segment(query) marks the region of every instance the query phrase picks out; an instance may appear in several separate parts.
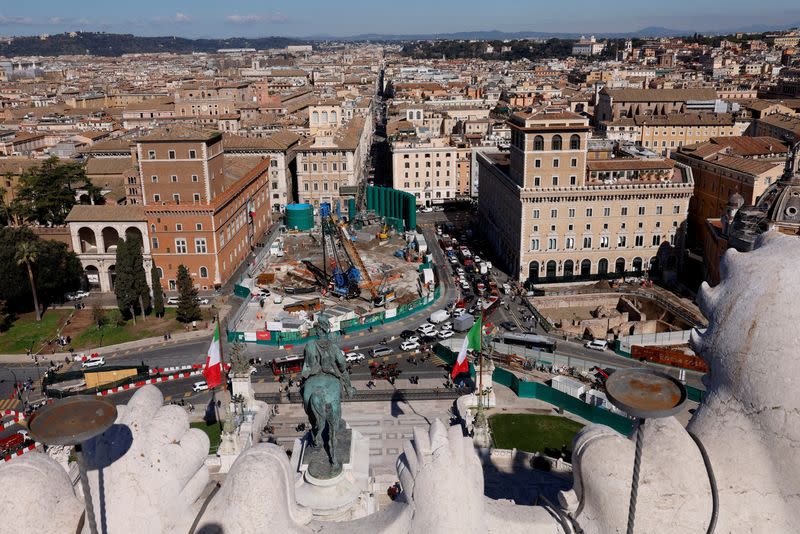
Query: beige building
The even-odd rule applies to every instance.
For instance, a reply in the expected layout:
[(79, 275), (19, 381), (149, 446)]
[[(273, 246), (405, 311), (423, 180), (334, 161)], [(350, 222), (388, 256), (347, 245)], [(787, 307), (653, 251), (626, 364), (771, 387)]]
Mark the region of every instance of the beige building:
[(297, 201), (303, 203), (309, 203), (317, 206), (322, 202), (335, 203), (341, 199), (340, 188), (345, 187), (353, 187), (365, 178), (365, 164), (370, 150), (372, 123), (359, 116), (351, 120), (346, 127), (338, 130), (332, 135), (323, 136), (319, 135), (299, 144), (297, 148), (296, 164), (297, 172)]
[(343, 122), (342, 106), (337, 101), (326, 101), (308, 107), (309, 121), (309, 131), (312, 136), (321, 135), (329, 135), (342, 126)]
[(559, 110), (546, 110), (541, 112), (512, 115), (512, 145), (510, 155), (479, 153), (479, 212), (485, 224), (486, 235), (497, 257), (507, 260), (507, 267), (519, 280), (536, 283), (612, 277), (624, 273), (635, 273), (661, 266), (672, 267), (668, 252), (676, 244), (685, 220), (693, 187), (691, 170), (670, 160), (619, 159), (606, 161), (587, 162), (588, 119), (576, 114)]
[(392, 145), (393, 188), (414, 194), (419, 205), (441, 204), (446, 201), (455, 200), (459, 187), (459, 150), (449, 144), (448, 139), (436, 138), (425, 141), (414, 139), (395, 141)]

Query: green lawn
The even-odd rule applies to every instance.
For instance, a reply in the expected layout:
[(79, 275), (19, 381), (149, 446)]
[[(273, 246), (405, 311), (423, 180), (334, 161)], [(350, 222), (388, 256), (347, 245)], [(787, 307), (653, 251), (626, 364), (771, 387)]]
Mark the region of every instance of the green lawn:
[(99, 329), (93, 324), (72, 339), (72, 347), (76, 350), (88, 349), (117, 344), (146, 338), (163, 336), (164, 332), (172, 332), (179, 331), (183, 326), (175, 320), (175, 308), (166, 308), (164, 318), (158, 318), (149, 315), (143, 322), (139, 316), (135, 325), (132, 320), (118, 325), (115, 319), (119, 314), (118, 310), (108, 310), (108, 320), (106, 325)]
[(215, 454), (221, 441), (221, 423), (217, 422), (209, 425), (205, 422), (193, 422), (189, 424), (193, 428), (198, 428), (203, 431), (208, 435), (210, 442), (210, 447), (209, 454)]
[(566, 418), (557, 416), (530, 414), (497, 414), (488, 418), (495, 446), (499, 448), (509, 449), (513, 448), (529, 452), (538, 452), (558, 458), (564, 445), (571, 455), (573, 437), (584, 425)]
[(28, 349), (33, 347), (34, 352), (42, 342), (55, 337), (60, 320), (69, 314), (69, 310), (55, 310), (51, 309), (45, 311), (41, 322), (36, 322), (33, 313), (22, 314), (14, 322), (7, 331), (0, 333), (0, 354), (23, 353)]

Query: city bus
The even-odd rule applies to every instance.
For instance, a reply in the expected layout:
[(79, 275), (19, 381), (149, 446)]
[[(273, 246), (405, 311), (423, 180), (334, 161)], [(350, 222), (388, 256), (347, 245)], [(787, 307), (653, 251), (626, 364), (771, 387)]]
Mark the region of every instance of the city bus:
[(275, 359), (270, 362), (270, 363), (274, 376), (297, 373), (302, 371), (304, 360), (304, 355), (289, 355), (291, 356), (280, 357)]
[(530, 349), (534, 349), (551, 353), (554, 353), (556, 349), (556, 342), (546, 337), (533, 334), (504, 333), (497, 336), (496, 341), (509, 345), (521, 346)]

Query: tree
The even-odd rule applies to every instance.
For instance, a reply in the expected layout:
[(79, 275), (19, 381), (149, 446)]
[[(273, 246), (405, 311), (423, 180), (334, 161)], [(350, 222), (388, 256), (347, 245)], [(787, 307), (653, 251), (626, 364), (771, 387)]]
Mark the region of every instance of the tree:
[(12, 315), (8, 312), (7, 305), (6, 301), (0, 299), (0, 332), (4, 331), (8, 326)]
[(116, 275), (114, 287), (118, 306), (121, 312), (136, 322), (137, 309), (143, 316), (150, 306), (150, 290), (147, 284), (143, 263), (142, 248), (142, 242), (137, 234), (132, 233), (127, 235), (125, 240), (120, 241), (117, 247), (115, 269)]
[(150, 288), (147, 283), (143, 257), (143, 246), (142, 241), (139, 235), (135, 233), (127, 234), (128, 253), (130, 254), (131, 267), (133, 274), (135, 291), (138, 295), (139, 310), (144, 320), (145, 313), (149, 311), (151, 305)]
[(155, 316), (160, 318), (164, 316), (164, 294), (161, 285), (161, 281), (160, 272), (156, 265), (154, 264), (151, 270), (152, 294), (152, 305)]
[(86, 176), (84, 168), (78, 163), (74, 162), (62, 163), (57, 157), (51, 157), (38, 166), (25, 170), (20, 177), (20, 183), (18, 193), (12, 204), (13, 212), (26, 221), (49, 226), (63, 225), (70, 210), (75, 204), (75, 190), (80, 187), (88, 190), (93, 201), (101, 200), (99, 189), (93, 186)]
[(20, 242), (17, 247), (16, 260), (18, 265), (25, 265), (27, 272), (32, 294), (35, 312), (36, 322), (41, 321), (41, 312), (39, 306), (32, 265), (38, 260), (38, 250), (35, 242), (32, 241)]
[(177, 319), (183, 323), (187, 323), (201, 319), (201, 313), (199, 305), (197, 301), (197, 289), (193, 286), (193, 281), (186, 266), (182, 264), (178, 266), (177, 279), (177, 287), (179, 294), (179, 299), (176, 314)]
[(104, 308), (98, 304), (95, 304), (92, 308), (92, 317), (94, 322), (97, 326), (98, 330), (102, 328), (106, 324), (107, 320), (107, 316), (106, 312)]

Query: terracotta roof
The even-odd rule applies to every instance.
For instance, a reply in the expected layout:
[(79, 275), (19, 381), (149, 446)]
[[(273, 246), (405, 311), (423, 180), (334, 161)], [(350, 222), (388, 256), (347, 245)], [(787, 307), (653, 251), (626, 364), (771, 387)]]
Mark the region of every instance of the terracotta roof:
[(604, 88), (600, 93), (608, 95), (617, 101), (650, 102), (671, 102), (694, 101), (704, 101), (715, 100), (717, 96), (716, 90), (711, 88), (677, 89), (612, 89)]
[(130, 148), (133, 143), (129, 140), (125, 139), (108, 139), (94, 144), (85, 151), (88, 153), (117, 152), (130, 152)]
[(231, 150), (240, 149), (283, 151), (295, 144), (303, 138), (299, 135), (289, 131), (279, 131), (267, 137), (245, 137), (232, 134), (224, 134), (223, 139), (223, 143), (225, 150)]
[(172, 127), (167, 127), (156, 130), (149, 134), (135, 139), (140, 142), (186, 141), (209, 141), (221, 135), (219, 131), (195, 128), (190, 128), (182, 126), (174, 126)]
[(788, 152), (788, 148), (786, 144), (780, 140), (775, 138), (766, 136), (762, 137), (732, 136), (714, 137), (710, 139), (710, 142), (718, 146), (729, 147), (732, 154), (743, 156), (753, 156), (776, 155), (784, 154)]
[(86, 163), (85, 170), (87, 175), (117, 175), (126, 174), (131, 172), (135, 172), (135, 168), (130, 157), (123, 157), (119, 158), (107, 157), (101, 158), (91, 157)]
[(26, 170), (39, 165), (42, 161), (33, 159), (16, 157), (12, 157), (8, 158), (0, 158), (0, 174), (5, 174), (10, 173), (14, 175), (19, 175)]
[(638, 115), (634, 117), (635, 125), (650, 126), (690, 126), (719, 125), (733, 125), (735, 121), (734, 116), (728, 113), (676, 113), (665, 115)]
[(587, 169), (590, 171), (611, 171), (634, 170), (651, 170), (670, 169), (674, 167), (675, 162), (669, 159), (650, 159), (618, 158), (620, 159), (598, 160), (587, 161)]
[(67, 218), (67, 222), (109, 222), (146, 221), (144, 207), (139, 205), (74, 205)]
[(734, 156), (720, 154), (706, 160), (712, 163), (740, 172), (753, 175), (758, 175), (772, 170), (777, 166), (782, 168), (785, 164), (778, 162), (770, 162), (762, 160), (750, 159)]

